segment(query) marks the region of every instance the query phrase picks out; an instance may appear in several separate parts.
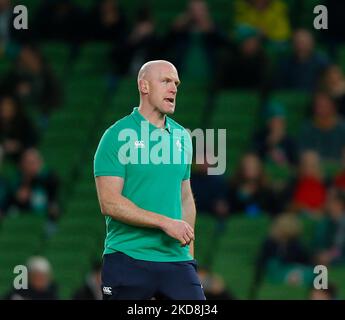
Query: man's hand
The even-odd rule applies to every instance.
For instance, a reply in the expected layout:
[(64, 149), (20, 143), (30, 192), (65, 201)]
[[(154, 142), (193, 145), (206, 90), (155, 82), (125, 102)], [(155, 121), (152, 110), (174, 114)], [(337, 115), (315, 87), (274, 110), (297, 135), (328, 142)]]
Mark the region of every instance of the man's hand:
[(194, 231), (192, 227), (186, 222), (182, 220), (168, 219), (165, 222), (162, 227), (162, 230), (168, 235), (173, 238), (174, 238), (181, 242), (181, 246), (184, 246), (189, 245), (192, 240), (194, 240)]

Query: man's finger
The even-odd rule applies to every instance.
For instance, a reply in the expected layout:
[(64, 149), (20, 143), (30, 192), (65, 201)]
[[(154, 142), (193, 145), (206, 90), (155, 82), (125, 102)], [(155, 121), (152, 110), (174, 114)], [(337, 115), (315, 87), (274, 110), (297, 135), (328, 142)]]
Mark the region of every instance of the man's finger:
[(187, 245), (188, 241), (187, 240), (184, 236), (181, 236), (180, 240), (181, 244), (182, 247), (183, 245), (183, 247)]
[(187, 233), (187, 234), (191, 240), (194, 240), (194, 236), (193, 232), (192, 232), (188, 230)]
[(186, 246), (187, 245), (191, 242), (191, 239), (186, 233), (183, 237), (186, 242)]
[(188, 223), (187, 225), (187, 229), (194, 235), (194, 230)]

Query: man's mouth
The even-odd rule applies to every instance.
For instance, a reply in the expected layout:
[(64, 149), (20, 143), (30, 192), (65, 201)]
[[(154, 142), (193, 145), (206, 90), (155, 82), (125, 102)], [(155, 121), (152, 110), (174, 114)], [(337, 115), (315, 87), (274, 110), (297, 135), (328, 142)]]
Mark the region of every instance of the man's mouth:
[(173, 98), (167, 98), (163, 99), (173, 104), (175, 101), (175, 99)]

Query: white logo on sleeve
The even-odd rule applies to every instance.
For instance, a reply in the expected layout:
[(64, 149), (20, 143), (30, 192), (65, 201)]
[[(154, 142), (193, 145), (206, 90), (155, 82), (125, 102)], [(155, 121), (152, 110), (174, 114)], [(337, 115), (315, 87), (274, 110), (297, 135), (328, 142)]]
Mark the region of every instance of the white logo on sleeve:
[(178, 141), (177, 139), (176, 144), (176, 145), (179, 151), (182, 152), (182, 145), (179, 139)]
[(112, 288), (110, 287), (103, 287), (103, 293), (106, 295), (112, 295)]

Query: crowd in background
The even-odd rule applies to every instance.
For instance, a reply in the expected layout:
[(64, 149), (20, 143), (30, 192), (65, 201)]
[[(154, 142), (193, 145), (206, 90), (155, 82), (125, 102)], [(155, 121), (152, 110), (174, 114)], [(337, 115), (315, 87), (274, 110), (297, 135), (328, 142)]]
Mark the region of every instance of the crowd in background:
[[(48, 221), (55, 223), (61, 215), (59, 199), (59, 179), (54, 172), (45, 166), (39, 150), (42, 136), (49, 125), (49, 116), (63, 105), (64, 82), (55, 75), (40, 49), (40, 44), (50, 40), (65, 42), (70, 47), (70, 61), (76, 61), (83, 45), (89, 42), (106, 42), (112, 44), (108, 57), (111, 90), (116, 90), (116, 85), (124, 76), (134, 76), (145, 61), (156, 59), (166, 59), (174, 63), (179, 71), (180, 77), (204, 79), (209, 83), (209, 96), (204, 127), (214, 111), (214, 98), (220, 91), (236, 89), (257, 90), (261, 98), (261, 118), (246, 153), (242, 157), (236, 170), (229, 176), (210, 176), (206, 174), (208, 165), (194, 165), (191, 181), (199, 212), (208, 212), (223, 221), (232, 216), (240, 214), (254, 217), (266, 213), (273, 219), (272, 227), (258, 254), (255, 280), (258, 284), (264, 274), (269, 274), (271, 281), (311, 286), (314, 264), (340, 264), (345, 262), (345, 102), (345, 72), (339, 64), (339, 45), (345, 45), (345, 21), (340, 13), (345, 11), (345, 5), (340, 1), (325, 1), (329, 11), (329, 29), (315, 38), (315, 32), (303, 25), (284, 0), (234, 0), (234, 12), (228, 12), (233, 24), (232, 30), (226, 30), (214, 20), (206, 2), (202, 0), (189, 0), (185, 11), (175, 18), (166, 32), (161, 34), (149, 5), (140, 7), (134, 20), (129, 20), (119, 1), (113, 0), (95, 1), (95, 5), (87, 10), (70, 0), (43, 1), (30, 22), (30, 29), (22, 32), (13, 29), (11, 21), (12, 4), (10, 0), (0, 0), (0, 58), (14, 61), (9, 71), (0, 75), (0, 153), (2, 165), (6, 168), (15, 168), (10, 181), (0, 175), (0, 220), (11, 214), (24, 213), (47, 215)], [(273, 92), (280, 89), (289, 89), (308, 93), (312, 99), (300, 129), (292, 136), (287, 130), (286, 106), (270, 98)], [(47, 291), (46, 299), (57, 299), (57, 294), (40, 272), (50, 274), (49, 262), (41, 258), (36, 258), (29, 263), (29, 269), (39, 273), (32, 278), (31, 298), (40, 298), (40, 292)], [(210, 288), (209, 296), (227, 299), (234, 298), (217, 276), (203, 268), (199, 273), (206, 289)], [(300, 240), (302, 231), (297, 218), (302, 215), (317, 221), (312, 249), (304, 247)], [(93, 289), (99, 284), (99, 265), (96, 265), (83, 288), (74, 294), (76, 298), (101, 298)], [(289, 170), (288, 178), (278, 187), (265, 170), (267, 163)], [(332, 175), (326, 175), (325, 166), (336, 166)], [(19, 294), (15, 292), (6, 297), (15, 299)]]

